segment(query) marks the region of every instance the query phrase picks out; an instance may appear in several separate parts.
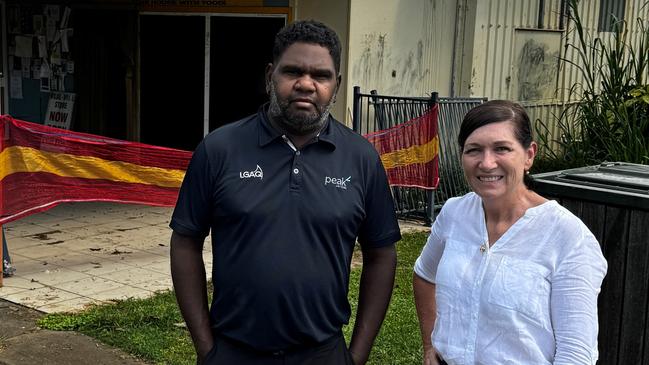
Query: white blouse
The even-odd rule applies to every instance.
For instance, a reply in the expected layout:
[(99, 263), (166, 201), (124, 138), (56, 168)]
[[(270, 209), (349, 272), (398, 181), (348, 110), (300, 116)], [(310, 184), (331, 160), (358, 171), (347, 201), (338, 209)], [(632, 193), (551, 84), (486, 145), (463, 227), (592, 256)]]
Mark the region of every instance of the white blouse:
[(607, 266), (598, 242), (582, 221), (553, 200), (531, 208), (490, 247), (481, 198), (473, 192), (462, 197), (448, 200), (435, 221), (427, 242), (415, 264), (415, 272), (419, 277), (436, 285), (437, 317), (432, 335), (433, 345), (449, 365), (464, 364), (556, 364), (595, 364), (598, 358), (597, 341), (598, 330), (597, 299)]

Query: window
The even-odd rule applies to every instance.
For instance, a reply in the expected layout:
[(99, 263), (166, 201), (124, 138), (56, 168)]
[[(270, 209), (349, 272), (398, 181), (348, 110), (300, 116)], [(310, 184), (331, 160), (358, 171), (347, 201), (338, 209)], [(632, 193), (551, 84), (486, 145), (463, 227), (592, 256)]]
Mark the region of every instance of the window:
[(626, 5), (626, 0), (600, 0), (600, 6), (598, 26), (598, 31), (603, 32), (611, 32), (615, 31), (615, 26), (618, 21), (624, 20), (625, 9)]

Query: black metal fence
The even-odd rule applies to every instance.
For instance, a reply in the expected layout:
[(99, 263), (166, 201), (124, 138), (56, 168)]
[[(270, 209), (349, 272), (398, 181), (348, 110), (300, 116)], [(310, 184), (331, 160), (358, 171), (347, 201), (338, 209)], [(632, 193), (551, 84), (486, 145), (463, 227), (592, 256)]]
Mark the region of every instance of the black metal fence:
[(372, 132), (389, 128), (423, 115), (436, 101), (439, 105), (438, 122), (438, 132), (440, 141), (439, 170), (440, 183), (437, 189), (431, 192), (427, 189), (391, 186), (397, 213), (400, 218), (411, 218), (430, 222), (436, 210), (450, 197), (461, 195), (469, 191), (460, 164), (459, 150), (457, 146), (456, 139), (460, 124), (467, 111), (485, 101), (483, 98), (438, 98), (437, 93), (431, 93), (431, 97), (406, 97), (379, 95), (374, 89), (368, 94), (362, 94), (359, 86), (355, 86), (353, 101), (353, 129), (357, 132), (364, 135)]

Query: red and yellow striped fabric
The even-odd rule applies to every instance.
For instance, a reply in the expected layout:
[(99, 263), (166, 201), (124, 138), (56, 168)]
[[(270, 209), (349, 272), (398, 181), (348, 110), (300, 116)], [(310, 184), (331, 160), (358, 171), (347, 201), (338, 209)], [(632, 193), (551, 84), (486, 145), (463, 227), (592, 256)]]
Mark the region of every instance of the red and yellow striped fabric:
[(438, 104), (436, 104), (427, 112), (421, 116), (387, 129), (364, 135), (375, 147), (379, 153), (388, 176), (389, 184), (393, 186), (414, 187), (426, 189), (435, 189), (439, 182), (438, 170), (439, 148), (439, 142), (437, 126), (438, 110)]
[(14, 119), (7, 116), (0, 116), (0, 225), (34, 213), (49, 209), (62, 202), (105, 201), (173, 207), (187, 166), (191, 157), (191, 152), (155, 146), (69, 131)]

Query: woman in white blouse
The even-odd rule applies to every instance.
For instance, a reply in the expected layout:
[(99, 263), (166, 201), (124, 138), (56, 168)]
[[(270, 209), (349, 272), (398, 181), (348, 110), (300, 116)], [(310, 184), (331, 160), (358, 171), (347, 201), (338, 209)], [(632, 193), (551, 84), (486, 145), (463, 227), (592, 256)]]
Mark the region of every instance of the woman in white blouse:
[(496, 100), (485, 103), (469, 111), (463, 121), (458, 138), (463, 170), (473, 192), (447, 201), (434, 223), (428, 240), (415, 265), (413, 284), (423, 343), (425, 365), (450, 364), (517, 364), (595, 364), (598, 358), (597, 341), (598, 329), (597, 298), (607, 267), (598, 242), (585, 225), (574, 215), (554, 201), (549, 201), (529, 189), (529, 172), (538, 147), (532, 139), (529, 117), (520, 105), (507, 101)]

